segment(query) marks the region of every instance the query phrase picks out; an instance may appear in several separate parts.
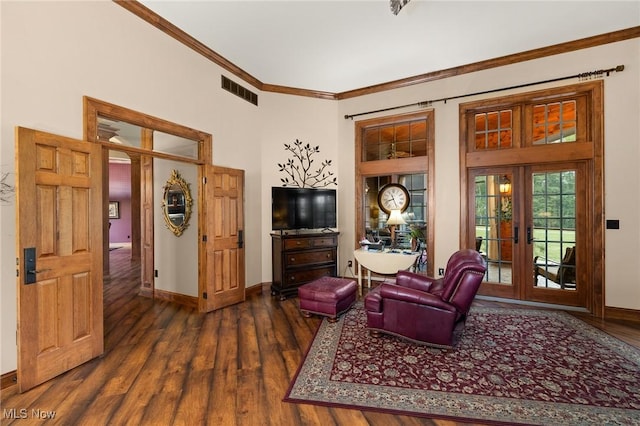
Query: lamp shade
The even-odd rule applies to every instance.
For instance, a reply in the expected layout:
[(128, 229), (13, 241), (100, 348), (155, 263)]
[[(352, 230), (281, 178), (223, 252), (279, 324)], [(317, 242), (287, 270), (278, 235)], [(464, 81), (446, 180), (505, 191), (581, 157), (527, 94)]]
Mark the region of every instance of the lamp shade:
[(399, 225), (406, 224), (406, 223), (401, 214), (400, 210), (396, 209), (393, 210), (391, 210), (390, 215), (387, 221), (388, 226), (389, 225)]

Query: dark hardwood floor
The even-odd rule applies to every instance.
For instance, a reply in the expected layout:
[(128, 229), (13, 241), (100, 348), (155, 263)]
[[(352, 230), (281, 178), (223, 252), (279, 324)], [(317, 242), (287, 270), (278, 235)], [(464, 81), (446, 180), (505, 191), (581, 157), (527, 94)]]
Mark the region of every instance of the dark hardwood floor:
[[(2, 392), (2, 424), (40, 424), (43, 420), (11, 420), (7, 410), (24, 410), (31, 415), (33, 409), (56, 413), (50, 424), (75, 425), (197, 425), (202, 424), (227, 425), (462, 425), (456, 422), (281, 402), (320, 322), (318, 318), (304, 318), (299, 312), (296, 298), (280, 301), (271, 295), (266, 286), (261, 293), (252, 291), (244, 303), (204, 315), (165, 301), (155, 301), (138, 296), (139, 266), (131, 263), (129, 249), (123, 248), (111, 252), (111, 274), (104, 287), (105, 355), (22, 394), (17, 394), (15, 386)], [(596, 320), (581, 314), (586, 321), (640, 348), (640, 329), (638, 325)], [(477, 301), (484, 305), (499, 305), (493, 302)]]

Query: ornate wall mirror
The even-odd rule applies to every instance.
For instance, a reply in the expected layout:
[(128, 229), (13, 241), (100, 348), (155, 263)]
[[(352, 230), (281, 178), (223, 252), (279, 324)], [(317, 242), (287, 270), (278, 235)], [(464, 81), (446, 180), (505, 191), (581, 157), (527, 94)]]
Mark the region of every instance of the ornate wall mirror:
[(192, 210), (192, 199), (188, 183), (182, 178), (177, 170), (173, 170), (170, 177), (164, 187), (164, 191), (162, 207), (163, 215), (167, 227), (177, 236), (181, 235), (188, 225)]

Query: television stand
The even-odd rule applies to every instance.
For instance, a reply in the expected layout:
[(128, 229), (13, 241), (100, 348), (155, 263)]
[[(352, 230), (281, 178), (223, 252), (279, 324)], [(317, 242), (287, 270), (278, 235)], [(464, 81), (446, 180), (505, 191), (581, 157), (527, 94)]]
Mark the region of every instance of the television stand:
[(289, 295), (297, 295), (298, 287), (323, 276), (337, 276), (337, 252), (339, 232), (333, 231), (312, 232), (308, 230), (301, 230), (297, 232), (289, 234), (278, 232), (271, 233), (272, 243), (272, 276), (271, 295), (279, 295), (280, 300), (285, 300)]

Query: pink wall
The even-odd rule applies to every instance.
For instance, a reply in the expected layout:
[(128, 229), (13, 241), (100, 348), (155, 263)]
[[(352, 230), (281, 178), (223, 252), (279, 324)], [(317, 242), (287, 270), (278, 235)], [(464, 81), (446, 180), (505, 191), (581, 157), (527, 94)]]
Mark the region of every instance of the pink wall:
[(112, 243), (131, 242), (131, 177), (130, 164), (124, 163), (109, 163), (109, 201), (115, 201), (119, 202), (119, 209), (120, 217), (110, 219), (109, 242)]

